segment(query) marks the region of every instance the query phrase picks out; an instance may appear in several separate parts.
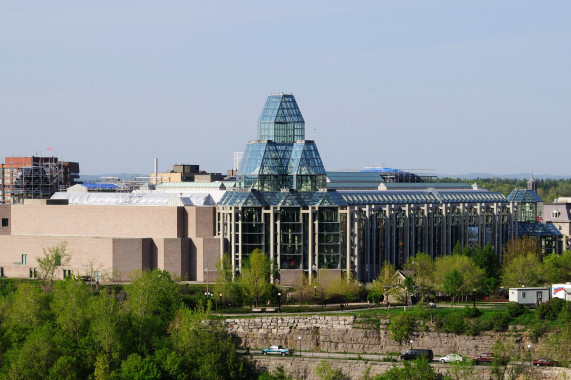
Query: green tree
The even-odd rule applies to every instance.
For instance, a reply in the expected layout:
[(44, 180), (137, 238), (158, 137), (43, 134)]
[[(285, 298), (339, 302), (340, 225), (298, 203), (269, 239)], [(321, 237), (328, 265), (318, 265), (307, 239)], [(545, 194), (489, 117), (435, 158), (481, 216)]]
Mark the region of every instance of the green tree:
[(519, 287), (523, 285), (530, 287), (541, 285), (544, 280), (544, 271), (541, 261), (535, 253), (529, 253), (525, 255), (514, 256), (506, 263), (504, 263), (502, 270), (502, 282), (505, 287)]
[(59, 243), (52, 247), (45, 248), (43, 249), (44, 255), (43, 257), (35, 257), (39, 267), (39, 272), (40, 278), (49, 281), (50, 286), (52, 285), (54, 278), (56, 269), (61, 266), (65, 266), (69, 264), (72, 257), (71, 253), (67, 251), (67, 242), (64, 241)]
[(131, 277), (131, 283), (126, 286), (125, 290), (127, 298), (124, 304), (130, 318), (138, 343), (144, 345), (150, 343), (154, 337), (164, 334), (168, 325), (172, 319), (176, 311), (181, 304), (181, 296), (179, 287), (171, 278), (169, 272), (156, 269), (149, 272), (135, 271)]
[(428, 254), (422, 253), (418, 253), (417, 255), (408, 259), (403, 269), (414, 272), (414, 280), (415, 284), (423, 294), (434, 290), (434, 278), (435, 264), (433, 259)]
[(395, 266), (390, 263), (385, 261), (381, 269), (378, 279), (383, 290), (384, 299), (388, 306), (389, 296), (393, 296), (399, 293), (399, 283), (398, 274)]
[(435, 261), (435, 265), (434, 280), (437, 287), (440, 291), (444, 291), (444, 285), (446, 281), (446, 275), (453, 270), (457, 270), (461, 275), (464, 281), (457, 293), (471, 294), (474, 288), (480, 289), (484, 287), (485, 281), (484, 270), (478, 267), (471, 258), (463, 255), (448, 255), (437, 258)]
[(489, 278), (498, 278), (500, 265), (499, 259), (494, 252), (493, 247), (488, 243), (483, 249), (479, 246), (476, 247), (473, 252), (471, 257), (474, 262), (479, 268), (483, 269), (486, 277)]
[(461, 288), (464, 281), (463, 277), (458, 270), (454, 269), (453, 270), (445, 274), (444, 291), (452, 296), (452, 303), (455, 304), (455, 298), (459, 293)]
[(221, 259), (220, 257), (216, 263), (217, 275), (216, 281), (214, 289), (216, 295), (222, 294), (223, 299), (230, 299), (233, 295), (233, 288), (234, 284), (233, 277), (232, 262), (230, 256), (224, 253)]
[(257, 306), (262, 299), (270, 293), (270, 283), (271, 265), (270, 261), (264, 253), (257, 248), (244, 263), (240, 280), (243, 290), (249, 299)]
[(90, 317), (89, 332), (94, 342), (97, 351), (104, 355), (97, 358), (102, 373), (108, 373), (103, 370), (110, 367), (113, 361), (117, 361), (127, 349), (128, 345), (128, 334), (129, 328), (126, 314), (118, 301), (114, 292), (109, 293), (105, 291), (101, 291), (97, 296), (92, 297), (88, 300), (87, 311)]
[(545, 273), (545, 277), (546, 281), (552, 284), (557, 283), (563, 283), (571, 281), (571, 251), (565, 251), (560, 255), (554, 253), (549, 255), (544, 258), (543, 262)]
[(375, 379), (378, 380), (435, 380), (439, 378), (434, 369), (426, 358), (421, 358), (411, 362), (403, 360), (402, 367), (393, 366), (393, 367), (381, 375), (377, 375)]
[(409, 313), (401, 313), (393, 317), (391, 317), (391, 321), (388, 327), (388, 330), (391, 331), (391, 338), (396, 341), (400, 343), (408, 341), (413, 335), (417, 330), (417, 322), (416, 317)]
[(535, 255), (540, 259), (542, 254), (541, 248), (536, 237), (528, 236), (524, 236), (514, 239), (507, 242), (504, 248), (504, 254), (503, 261), (504, 265), (509, 262), (513, 259), (517, 257), (527, 256), (531, 254)]
[(322, 380), (348, 380), (351, 378), (345, 375), (341, 369), (334, 369), (329, 361), (321, 360), (317, 365), (315, 369), (316, 375)]
[(63, 331), (71, 337), (79, 344), (80, 340), (85, 336), (88, 328), (88, 313), (87, 304), (91, 294), (90, 288), (77, 278), (71, 277), (64, 281), (57, 283), (54, 288), (52, 306), (55, 317), (55, 321)]
[(171, 324), (170, 331), (170, 339), (175, 350), (185, 361), (185, 367), (190, 375), (190, 379), (210, 379), (214, 380), (235, 379), (247, 379), (252, 377), (252, 366), (247, 357), (236, 353), (236, 344), (226, 330), (224, 325), (221, 321), (211, 320), (207, 322), (207, 315), (203, 312), (194, 312), (188, 309), (180, 309)]

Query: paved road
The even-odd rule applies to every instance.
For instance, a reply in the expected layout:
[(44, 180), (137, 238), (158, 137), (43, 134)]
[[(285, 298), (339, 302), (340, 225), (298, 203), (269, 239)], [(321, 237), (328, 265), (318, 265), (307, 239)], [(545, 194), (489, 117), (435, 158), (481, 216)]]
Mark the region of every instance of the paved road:
[[(310, 357), (321, 358), (344, 359), (356, 359), (360, 357), (361, 359), (374, 360), (381, 360), (387, 357), (395, 357), (379, 354), (367, 354), (347, 353), (338, 353), (316, 352), (294, 352), (294, 357)], [(256, 355), (262, 355), (261, 350), (251, 350), (249, 354)], [(269, 355), (272, 356), (280, 356), (278, 355)]]

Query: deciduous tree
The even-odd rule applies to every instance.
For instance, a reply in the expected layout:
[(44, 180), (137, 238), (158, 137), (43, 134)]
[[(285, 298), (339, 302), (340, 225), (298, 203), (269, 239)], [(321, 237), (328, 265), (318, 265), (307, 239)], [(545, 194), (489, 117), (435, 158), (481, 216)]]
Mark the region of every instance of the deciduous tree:
[(67, 251), (67, 242), (64, 241), (59, 243), (54, 246), (43, 249), (44, 255), (43, 257), (36, 257), (36, 261), (38, 262), (40, 279), (41, 278), (49, 281), (50, 286), (52, 285), (57, 267), (69, 265), (72, 257), (71, 253)]

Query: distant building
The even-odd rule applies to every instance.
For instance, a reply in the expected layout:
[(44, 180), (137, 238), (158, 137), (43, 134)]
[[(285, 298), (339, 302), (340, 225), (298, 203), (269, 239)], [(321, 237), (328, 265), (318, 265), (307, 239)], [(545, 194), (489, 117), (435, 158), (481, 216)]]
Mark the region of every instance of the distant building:
[(175, 164), (170, 172), (150, 173), (150, 183), (157, 184), (168, 182), (209, 182), (220, 181), (224, 179), (224, 176), (220, 173), (209, 173), (200, 170), (199, 165)]
[(0, 185), (0, 201), (6, 203), (20, 203), (25, 199), (49, 199), (56, 191), (63, 191), (68, 187), (76, 184), (79, 177), (79, 164), (76, 162), (65, 162), (59, 161), (57, 157), (47, 157), (26, 156), (22, 157), (6, 157), (4, 163), (0, 165), (1, 170)]
[(555, 228), (562, 234), (563, 240), (563, 250), (571, 250), (571, 197), (560, 197), (552, 203), (543, 203), (543, 220), (547, 223), (552, 223)]

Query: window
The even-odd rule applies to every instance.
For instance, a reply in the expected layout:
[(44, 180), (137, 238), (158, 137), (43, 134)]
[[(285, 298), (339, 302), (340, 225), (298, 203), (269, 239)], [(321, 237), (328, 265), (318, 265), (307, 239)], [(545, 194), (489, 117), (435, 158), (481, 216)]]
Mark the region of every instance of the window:
[(4, 277), (4, 267), (0, 267), (0, 277)]
[(37, 270), (34, 268), (30, 268), (29, 271), (29, 278), (33, 279), (37, 278)]
[(522, 292), (522, 298), (525, 298), (526, 297), (526, 293), (524, 292)]
[(1, 225), (3, 227), (7, 227), (9, 226), (9, 222), (8, 218), (2, 218)]
[(21, 263), (22, 265), (26, 265), (28, 264), (27, 259), (27, 254), (22, 254), (21, 257)]
[(72, 275), (72, 271), (70, 270), (65, 270), (64, 268), (63, 273), (63, 279), (65, 279), (71, 276)]
[(557, 210), (553, 210), (551, 214), (552, 218), (558, 218), (560, 216), (560, 212)]

